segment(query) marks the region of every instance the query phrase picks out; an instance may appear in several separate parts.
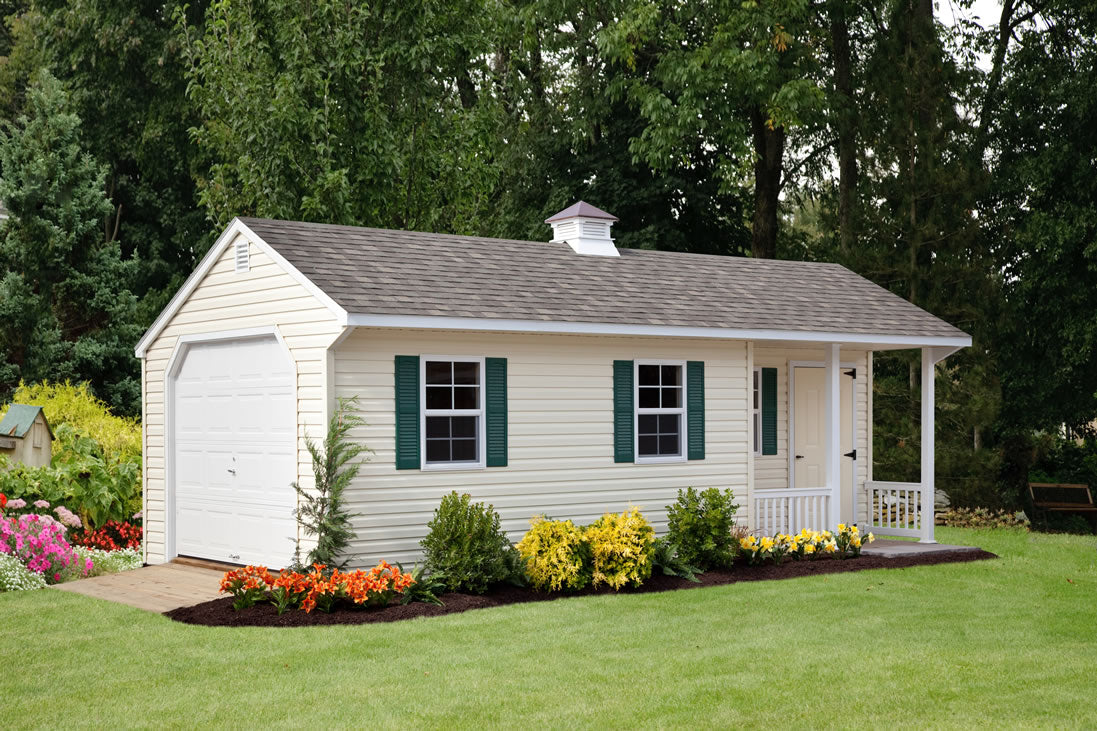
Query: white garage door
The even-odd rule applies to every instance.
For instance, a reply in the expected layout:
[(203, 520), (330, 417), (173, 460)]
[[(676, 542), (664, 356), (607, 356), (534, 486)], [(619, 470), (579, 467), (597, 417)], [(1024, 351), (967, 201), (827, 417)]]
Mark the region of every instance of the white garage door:
[(289, 358), (274, 336), (190, 345), (174, 381), (174, 468), (176, 554), (234, 563), (263, 564), (276, 569), (289, 564), (297, 525), (291, 513), (297, 501), (290, 483), (296, 479), (296, 406), (295, 379)]

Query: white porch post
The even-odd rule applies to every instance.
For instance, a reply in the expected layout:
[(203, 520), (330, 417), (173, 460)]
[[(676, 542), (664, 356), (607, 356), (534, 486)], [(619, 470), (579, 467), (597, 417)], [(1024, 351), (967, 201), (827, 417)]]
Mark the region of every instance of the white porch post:
[(934, 385), (935, 369), (934, 348), (924, 347), (921, 352), (922, 359), (921, 364), (921, 493), (922, 497), (921, 514), (921, 543), (936, 543), (934, 536), (935, 465), (934, 460), (935, 436), (935, 389)]
[(824, 465), (825, 483), (830, 493), (830, 527), (833, 531), (840, 521), (841, 491), (840, 487), (841, 477), (840, 446), (841, 442), (840, 373), (840, 345), (836, 343), (827, 344), (825, 357), (824, 416), (826, 427), (824, 457)]

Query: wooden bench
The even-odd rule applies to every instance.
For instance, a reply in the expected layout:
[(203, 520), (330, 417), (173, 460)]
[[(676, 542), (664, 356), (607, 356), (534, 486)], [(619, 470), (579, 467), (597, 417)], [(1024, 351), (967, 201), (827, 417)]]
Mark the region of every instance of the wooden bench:
[(1045, 512), (1053, 512), (1074, 513), (1083, 515), (1091, 520), (1097, 529), (1097, 510), (1089, 486), (1084, 484), (1056, 483), (1029, 483), (1029, 492), (1035, 509)]

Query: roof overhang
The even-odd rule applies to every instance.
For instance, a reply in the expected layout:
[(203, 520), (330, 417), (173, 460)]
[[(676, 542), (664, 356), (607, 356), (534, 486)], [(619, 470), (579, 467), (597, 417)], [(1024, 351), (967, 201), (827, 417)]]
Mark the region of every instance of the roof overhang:
[(135, 356), (143, 359), (149, 348), (208, 273), (224, 252), (239, 235), (243, 235), (256, 246), (330, 310), (335, 318), (342, 327), (347, 325), (347, 312), (238, 218), (235, 218), (218, 238), (193, 272), (139, 341), (135, 349)]
[(971, 336), (925, 336), (852, 333), (839, 331), (816, 332), (768, 329), (751, 329), (648, 325), (609, 323), (518, 320), (440, 316), (422, 316), (349, 314), (346, 325), (356, 327), (525, 333), (539, 333), (635, 337), (699, 338), (797, 344), (810, 343), (814, 344), (837, 343), (873, 350), (890, 350), (934, 347), (935, 362), (960, 349), (971, 345)]

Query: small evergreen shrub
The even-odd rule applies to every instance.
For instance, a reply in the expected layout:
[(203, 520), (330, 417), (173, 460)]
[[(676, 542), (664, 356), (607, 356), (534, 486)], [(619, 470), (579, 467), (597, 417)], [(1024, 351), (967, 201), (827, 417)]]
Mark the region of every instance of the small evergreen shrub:
[(546, 519), (543, 515), (531, 519), (531, 528), (517, 545), (517, 550), (524, 563), (525, 572), (531, 586), (536, 589), (546, 591), (574, 591), (584, 588), (591, 580), (591, 568), (592, 558), (589, 545), (582, 528), (575, 526), (571, 520), (557, 521)]
[(443, 498), (428, 526), (428, 534), (421, 542), (425, 555), (425, 568), (435, 579), (443, 583), (448, 591), (462, 591), (479, 594), (486, 592), (492, 585), (514, 578), (517, 564), (517, 553), (500, 526), (500, 517), (491, 504), (472, 503), (470, 495), (452, 492)]
[(640, 586), (652, 573), (655, 544), (654, 530), (636, 506), (627, 511), (617, 514), (608, 513), (586, 528), (585, 535), (589, 543), (592, 556), (592, 585), (596, 587), (604, 583), (618, 590), (625, 585)]
[(686, 491), (679, 490), (676, 503), (667, 507), (668, 513), (668, 529), (667, 540), (677, 546), (680, 560), (703, 571), (712, 568), (727, 568), (733, 563), (737, 549), (733, 535), (735, 514), (739, 506), (733, 502), (732, 491), (712, 488), (699, 492), (690, 486)]
[[(356, 413), (357, 397), (340, 399), (338, 407), (331, 418), (322, 447), (318, 446), (310, 439), (306, 438), (306, 446), (312, 460), (314, 476), (314, 486), (312, 490), (301, 487), (297, 482), (291, 483), (298, 496), (298, 507), (295, 511), (295, 516), (303, 534), (316, 539), (316, 544), (308, 554), (306, 563), (338, 568), (346, 567), (346, 550), (355, 535), (351, 521), (355, 516), (347, 511), (344, 505), (343, 493), (357, 475), (362, 463), (353, 461), (368, 448), (349, 437), (351, 430), (366, 423)], [(292, 567), (301, 568), (301, 543), (298, 539), (292, 563)]]

